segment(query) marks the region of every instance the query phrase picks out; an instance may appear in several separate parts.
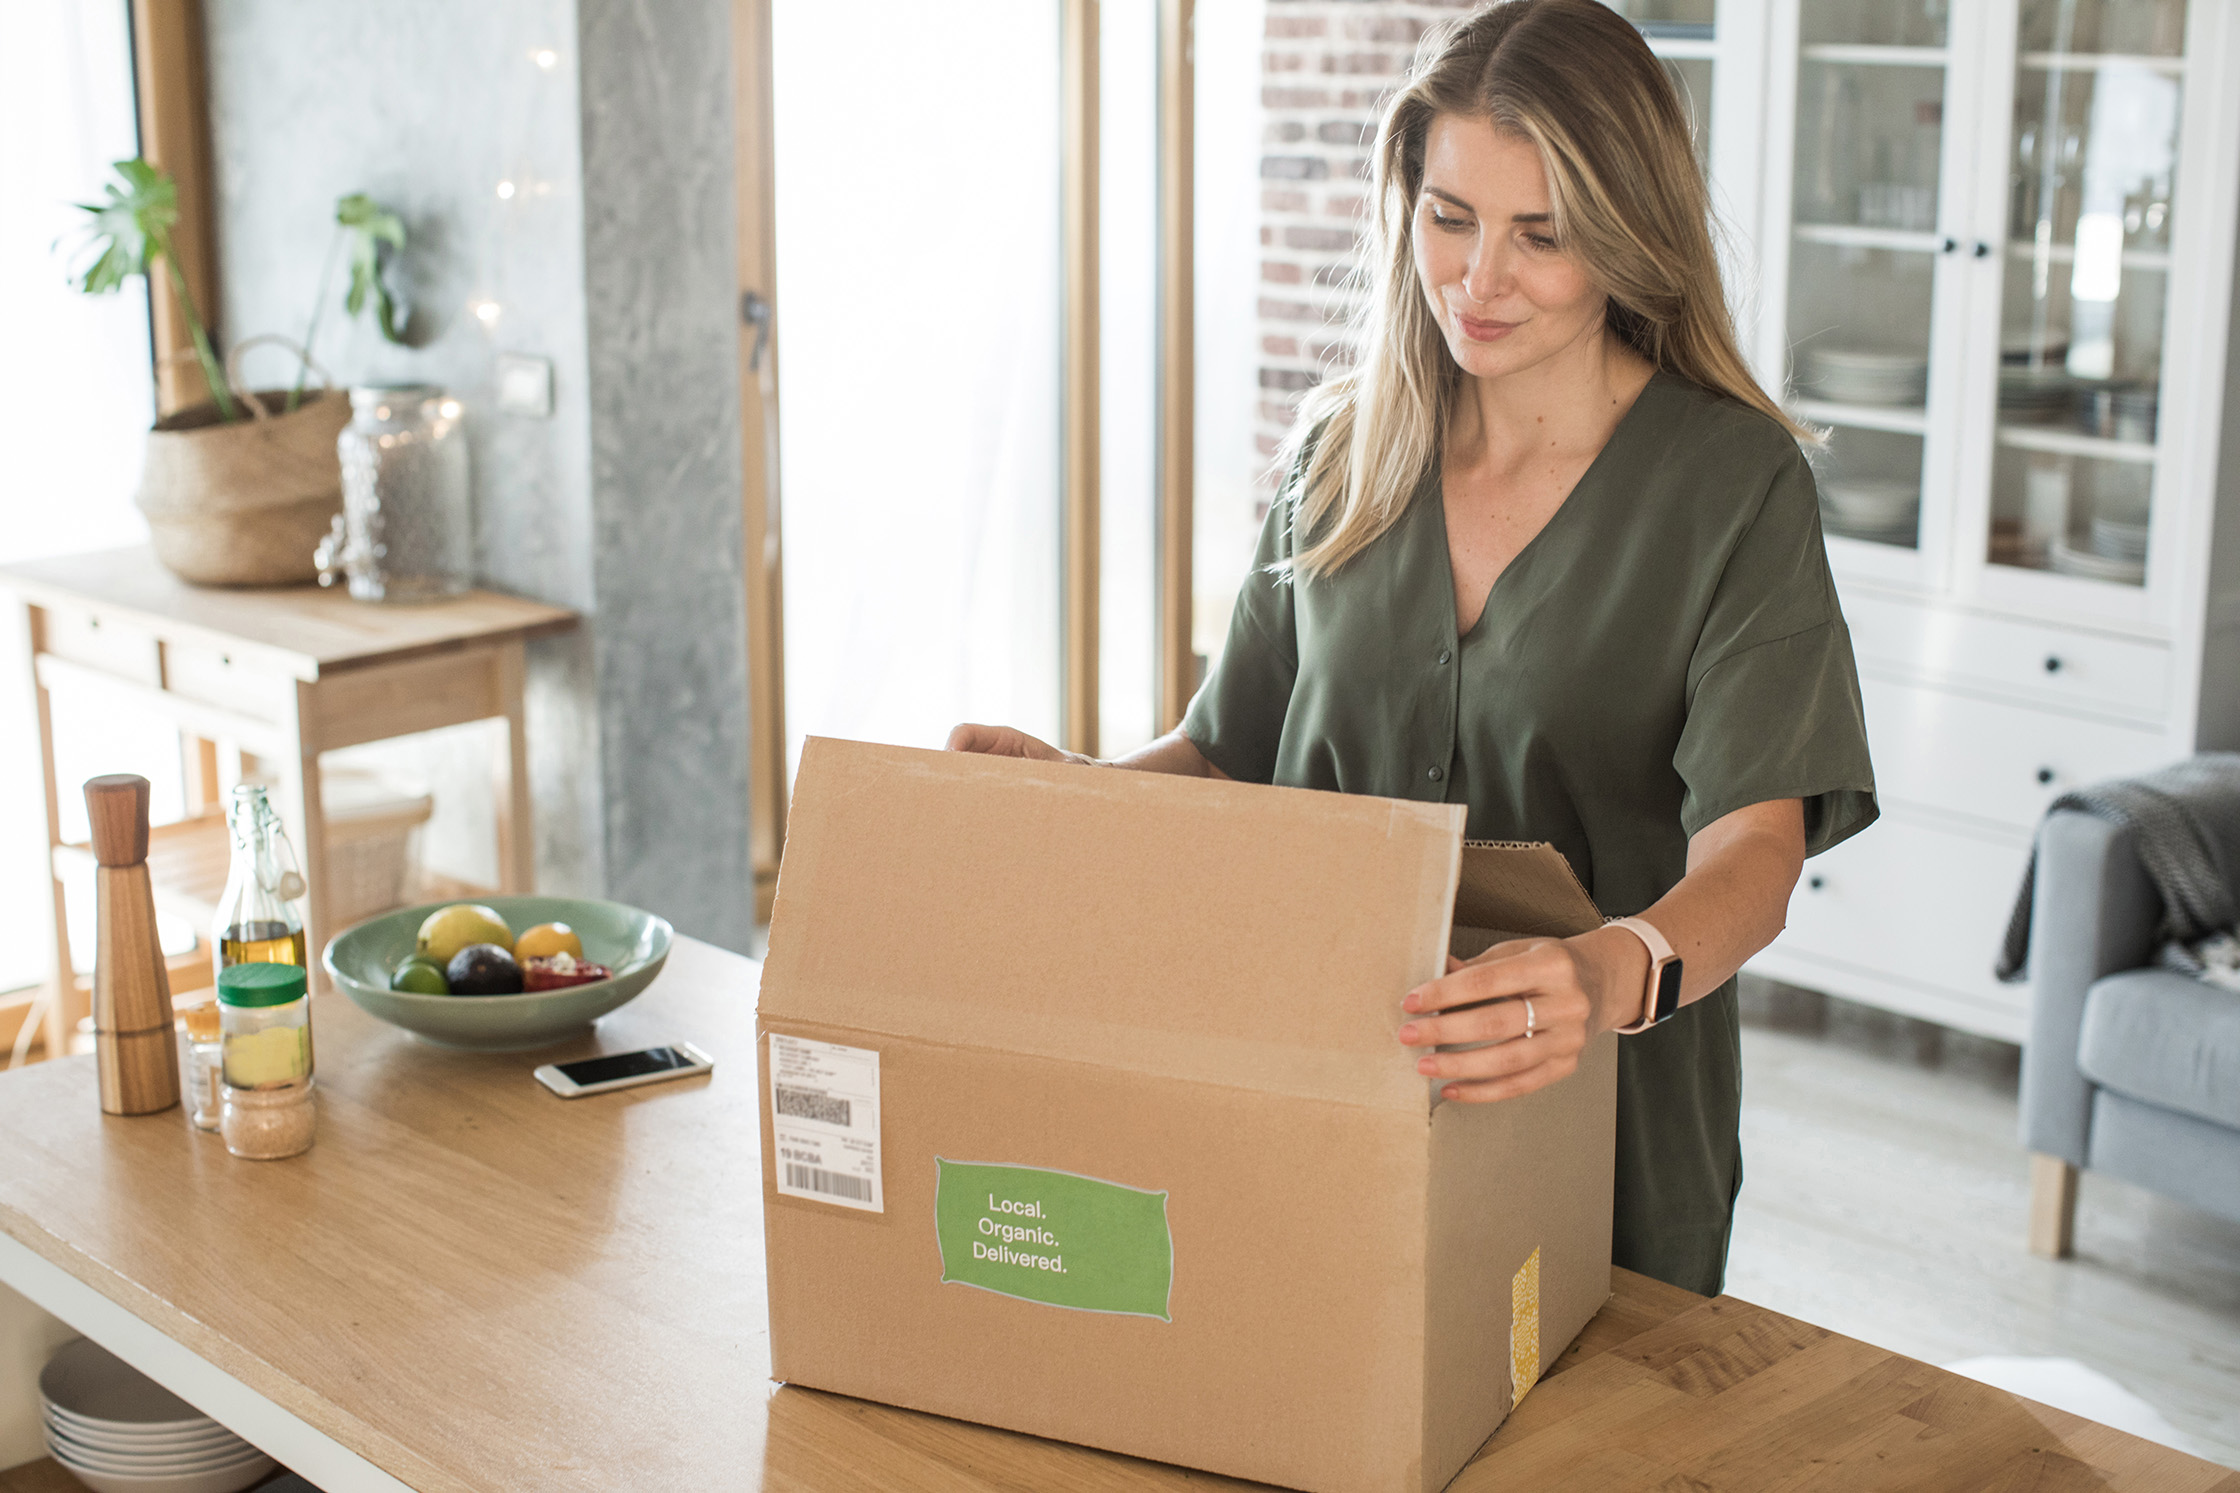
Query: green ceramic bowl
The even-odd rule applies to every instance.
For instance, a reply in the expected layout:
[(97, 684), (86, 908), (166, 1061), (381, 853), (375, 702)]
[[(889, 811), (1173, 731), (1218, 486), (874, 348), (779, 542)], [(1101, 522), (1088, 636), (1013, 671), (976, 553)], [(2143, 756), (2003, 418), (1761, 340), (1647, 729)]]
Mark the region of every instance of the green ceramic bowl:
[(391, 990), (388, 983), (393, 967), (415, 948), (418, 929), (429, 914), (450, 903), (433, 903), (391, 912), (358, 924), (328, 941), (322, 961), (335, 986), (370, 1014), (439, 1046), (486, 1051), (519, 1051), (551, 1045), (585, 1033), (598, 1018), (635, 998), (661, 971), (674, 933), (664, 918), (608, 901), (536, 896), (491, 896), (475, 900), (497, 912), (517, 934), (544, 922), (565, 922), (579, 934), (587, 960), (615, 969), (612, 979), (549, 991), (493, 996), (428, 995)]

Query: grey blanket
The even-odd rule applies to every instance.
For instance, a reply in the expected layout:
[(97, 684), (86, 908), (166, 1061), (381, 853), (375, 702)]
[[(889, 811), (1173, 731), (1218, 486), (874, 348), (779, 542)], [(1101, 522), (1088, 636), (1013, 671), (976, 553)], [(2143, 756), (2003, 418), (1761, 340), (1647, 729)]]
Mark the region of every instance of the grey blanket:
[[(2204, 968), (2199, 946), (2235, 929), (2236, 913), (2233, 870), (2240, 869), (2240, 753), (2206, 753), (2135, 778), (2115, 780), (2062, 794), (2047, 811), (2076, 810), (2133, 829), (2139, 861), (2162, 901), (2163, 964), (2197, 974)], [(2024, 976), (2031, 923), (2036, 856), (2035, 849), (2020, 886), (1997, 967), (1998, 978), (2012, 982)]]

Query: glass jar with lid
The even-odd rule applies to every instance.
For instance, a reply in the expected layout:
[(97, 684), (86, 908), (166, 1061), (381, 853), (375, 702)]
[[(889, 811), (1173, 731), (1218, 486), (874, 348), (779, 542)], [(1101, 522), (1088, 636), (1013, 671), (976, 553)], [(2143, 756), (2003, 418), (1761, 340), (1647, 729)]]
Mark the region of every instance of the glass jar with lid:
[(221, 1030), (222, 1136), (231, 1154), (251, 1159), (275, 1159), (300, 1153), (310, 1146), (315, 1128), (313, 1054), (306, 972), (301, 966), (275, 963), (244, 963), (223, 969), (218, 984)]

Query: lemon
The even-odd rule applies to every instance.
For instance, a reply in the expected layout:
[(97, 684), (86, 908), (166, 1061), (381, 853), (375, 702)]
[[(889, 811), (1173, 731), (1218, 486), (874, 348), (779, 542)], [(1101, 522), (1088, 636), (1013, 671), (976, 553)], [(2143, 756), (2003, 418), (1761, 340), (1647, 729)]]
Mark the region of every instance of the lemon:
[(585, 956), (579, 936), (565, 923), (553, 922), (538, 925), (524, 932), (513, 945), (513, 952), (517, 962), (535, 958), (548, 958), (563, 951), (580, 962)]
[(512, 930), (493, 909), (479, 904), (454, 904), (437, 910), (424, 921), (418, 933), (417, 952), (442, 967), (460, 950), (472, 944), (491, 943), (510, 948), (515, 940)]

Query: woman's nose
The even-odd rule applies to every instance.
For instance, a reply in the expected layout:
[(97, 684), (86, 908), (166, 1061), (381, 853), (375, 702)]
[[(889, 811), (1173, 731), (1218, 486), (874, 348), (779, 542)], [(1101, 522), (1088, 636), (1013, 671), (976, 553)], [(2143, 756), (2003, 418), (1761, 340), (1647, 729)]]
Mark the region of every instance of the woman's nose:
[(1507, 257), (1500, 245), (1482, 241), (1473, 251), (1462, 281), (1464, 292), (1473, 301), (1482, 304), (1496, 300), (1506, 287), (1510, 272)]

